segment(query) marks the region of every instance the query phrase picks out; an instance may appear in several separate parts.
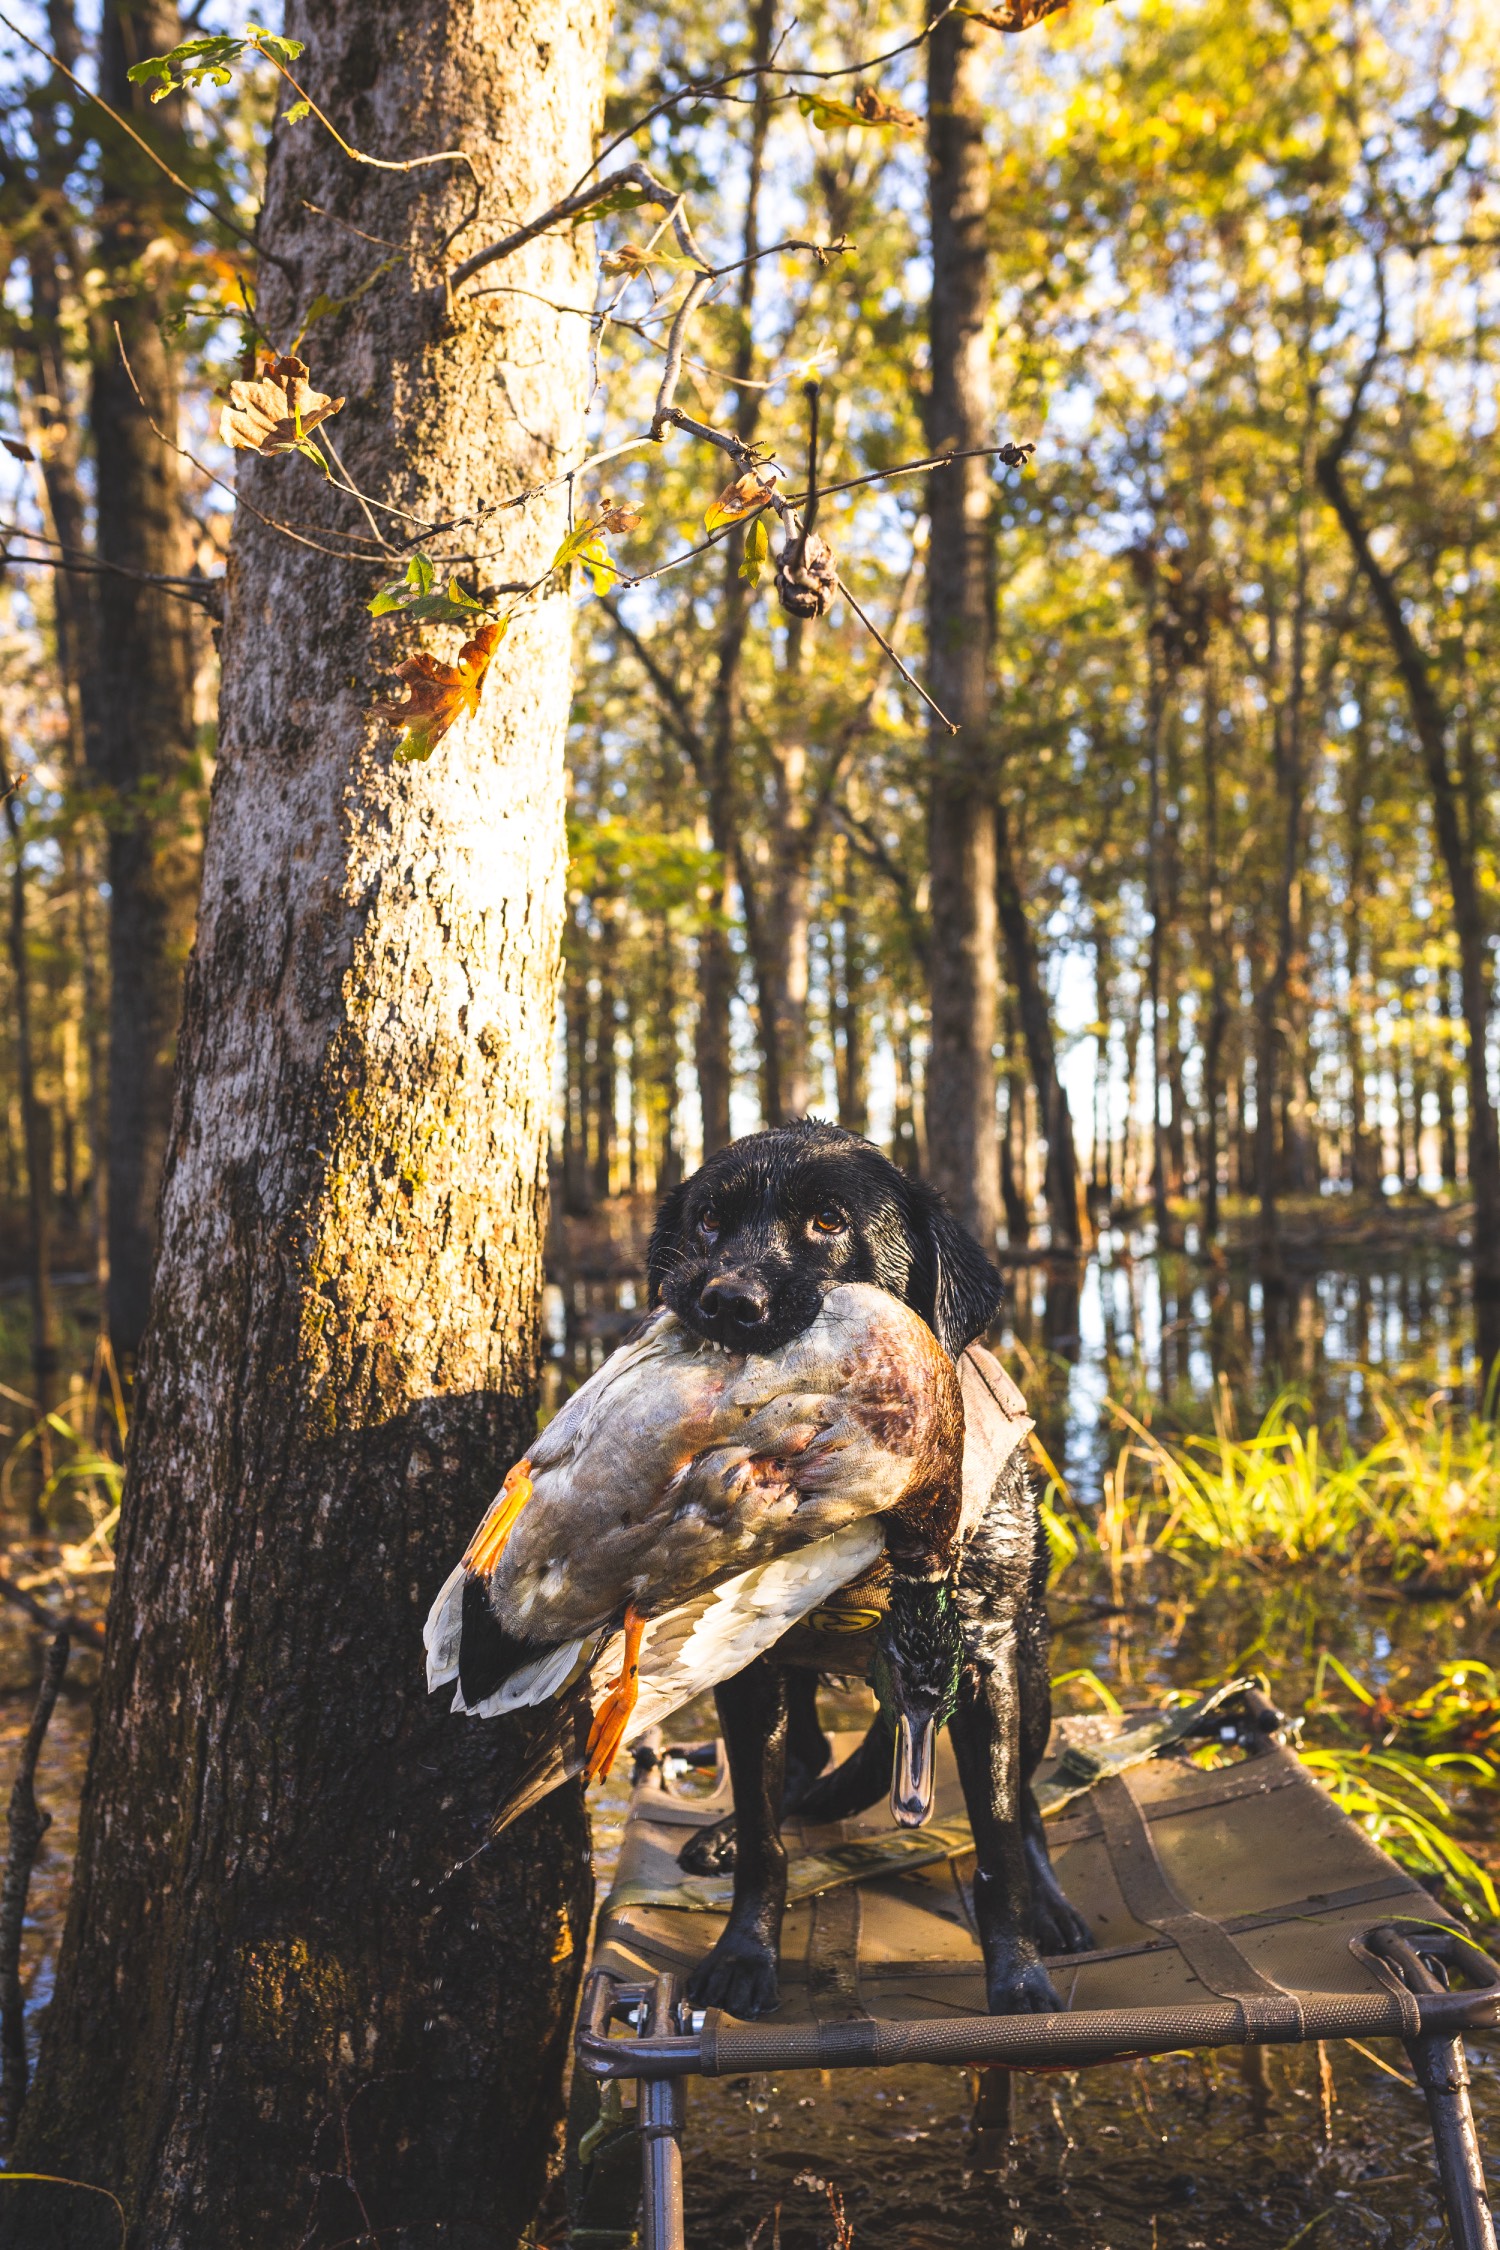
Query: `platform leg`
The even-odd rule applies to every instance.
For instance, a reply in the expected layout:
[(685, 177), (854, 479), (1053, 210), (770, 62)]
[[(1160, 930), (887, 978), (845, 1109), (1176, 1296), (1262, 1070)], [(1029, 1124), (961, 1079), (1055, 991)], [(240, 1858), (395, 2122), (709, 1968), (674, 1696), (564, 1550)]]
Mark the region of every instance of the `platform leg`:
[(643, 2172), (643, 2217), (641, 2250), (684, 2250), (683, 2172), (680, 2139), (683, 2121), (684, 2100), (681, 2082), (675, 2079), (639, 2080), (639, 2106)]
[(1430, 2034), (1405, 2042), (1417, 2079), (1424, 2093), (1431, 2121), (1437, 2167), (1454, 2250), (1497, 2250), (1496, 2237), (1470, 2099), (1468, 2070), (1462, 2038)]
[(968, 2150), (972, 2170), (982, 2173), (1006, 2171), (1011, 2153), (1013, 2099), (1013, 2073), (1007, 2069), (991, 2067), (975, 2070), (970, 2077), (972, 2096)]

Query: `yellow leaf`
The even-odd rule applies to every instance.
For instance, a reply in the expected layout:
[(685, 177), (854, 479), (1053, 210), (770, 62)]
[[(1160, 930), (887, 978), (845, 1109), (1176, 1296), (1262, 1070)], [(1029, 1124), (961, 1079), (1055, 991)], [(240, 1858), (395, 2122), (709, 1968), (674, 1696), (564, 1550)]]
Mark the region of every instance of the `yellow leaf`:
[(769, 542), (763, 513), (756, 516), (750, 524), (746, 534), (744, 555), (739, 572), (739, 577), (753, 587), (758, 584), (763, 570), (769, 559)]

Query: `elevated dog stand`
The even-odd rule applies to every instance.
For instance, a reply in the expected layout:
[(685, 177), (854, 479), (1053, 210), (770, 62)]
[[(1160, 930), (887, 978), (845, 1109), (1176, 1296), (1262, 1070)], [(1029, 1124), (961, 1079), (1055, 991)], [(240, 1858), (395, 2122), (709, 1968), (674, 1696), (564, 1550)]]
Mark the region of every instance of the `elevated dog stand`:
[[(1066, 2013), (997, 2019), (983, 2012), (982, 1964), (969, 1917), (960, 1790), (945, 1744), (933, 1827), (893, 1833), (881, 1812), (818, 1831), (787, 1822), (792, 1881), (782, 1952), (782, 2007), (762, 2023), (690, 2012), (681, 1996), (686, 1976), (723, 1927), (708, 1885), (684, 1885), (677, 1856), (691, 1829), (723, 1817), (727, 1792), (691, 1801), (652, 1784), (636, 1789), (615, 1889), (603, 1906), (575, 2044), (578, 2067), (570, 2148), (575, 2250), (607, 2250), (630, 2241), (639, 2178), (642, 2250), (684, 2250), (681, 2129), (687, 2078), (928, 2063), (987, 2069), (990, 2130), (1004, 2130), (1003, 2070), (1085, 2066), (1179, 2050), (1397, 2036), (1404, 2042), (1429, 2109), (1437, 2168), (1455, 2250), (1497, 2250), (1469, 2093), (1463, 2038), (1500, 2018), (1500, 1969), (1426, 1893), (1342, 1814), (1273, 1732), (1277, 1714), (1252, 1690), (1219, 1707), (1203, 1731), (1239, 1758), (1210, 1772), (1190, 1761), (1190, 1739), (1127, 1771), (1111, 1771), (1049, 1826), (1060, 1880), (1097, 1935), (1095, 1951), (1048, 1962)], [(634, 2121), (620, 2109), (619, 2081), (639, 2082)]]

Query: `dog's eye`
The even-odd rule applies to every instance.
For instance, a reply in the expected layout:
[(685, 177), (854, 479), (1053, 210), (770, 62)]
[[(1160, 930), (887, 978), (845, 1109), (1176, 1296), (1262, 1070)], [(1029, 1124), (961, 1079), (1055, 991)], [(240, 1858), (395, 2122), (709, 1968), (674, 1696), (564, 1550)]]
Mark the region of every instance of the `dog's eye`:
[(811, 1221), (812, 1230), (816, 1233), (827, 1235), (834, 1235), (844, 1232), (848, 1223), (843, 1213), (835, 1207), (828, 1205), (814, 1214)]
[(702, 1239), (710, 1243), (716, 1240), (720, 1231), (720, 1224), (717, 1214), (710, 1209), (701, 1215), (697, 1223), (697, 1231)]

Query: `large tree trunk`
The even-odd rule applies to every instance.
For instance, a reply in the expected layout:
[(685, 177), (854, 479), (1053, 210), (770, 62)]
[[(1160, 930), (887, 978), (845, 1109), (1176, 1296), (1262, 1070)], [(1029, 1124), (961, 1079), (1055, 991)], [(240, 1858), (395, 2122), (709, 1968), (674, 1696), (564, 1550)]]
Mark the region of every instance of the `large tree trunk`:
[[(97, 719), (91, 729), (109, 798), (110, 968), (108, 1144), (109, 1332), (118, 1358), (133, 1361), (145, 1328), (155, 1252), (157, 1203), (172, 1112), (173, 1064), (186, 956), (192, 941), (201, 852), (191, 802), (197, 752), (194, 705), (198, 615), (157, 587), (108, 571), (98, 581)], [(180, 197), (108, 119), (101, 126), (101, 269), (106, 277), (91, 406), (97, 480), (99, 558), (128, 572), (184, 576), (192, 562), (178, 460), (150, 425), (176, 436), (179, 370), (163, 335), (172, 261), (159, 253), (181, 224)], [(174, 139), (176, 101), (154, 107), (125, 74), (134, 61), (170, 50), (182, 35), (176, 0), (108, 0), (101, 23), (100, 84), (107, 101), (138, 120), (138, 130)]]
[[(231, 566), (221, 747), (162, 1211), (162, 1247), (140, 1387), (96, 1735), (60, 1977), (16, 2165), (107, 2187), (125, 2204), (133, 2250), (321, 2250), (364, 2237), (388, 2250), (509, 2244), (531, 2214), (546, 2166), (590, 1891), (581, 1796), (565, 1790), (478, 1858), (488, 1818), (526, 1752), (524, 1725), (457, 1720), (423, 1693), (420, 1630), (426, 1607), (482, 1506), (533, 1430), (554, 991), (563, 898), (562, 743), (569, 698), (569, 607), (554, 590), (497, 651), (478, 716), (464, 719), (426, 765), (395, 765), (392, 729), (370, 717), (372, 691), (410, 640), (364, 614), (379, 573), (292, 542), (241, 509)], [(539, 240), (507, 269), (516, 285), (443, 317), (437, 246), (472, 199), (463, 168), (354, 169), (310, 124), (277, 134), (261, 239), (277, 257), (260, 308), (271, 334), (289, 337), (315, 291), (349, 300), (380, 257), (356, 232), (413, 243), (413, 257), (316, 329), (315, 377), (351, 398), (336, 435), (354, 480), (433, 520), (541, 481), (577, 455), (585, 390), (585, 330), (538, 300), (576, 303), (590, 283), (578, 236)], [(556, 198), (590, 162), (606, 24), (593, 0), (303, 0), (288, 11), (311, 91), (357, 144), (392, 156), (460, 146), (475, 153), (491, 232)], [(8, 2242), (117, 2242), (108, 2204), (52, 2185), (7, 2190)], [(297, 459), (247, 465), (246, 498), (305, 527), (361, 524), (355, 508)], [(535, 580), (563, 532), (562, 497), (486, 523), (487, 575)]]
[[(962, 731), (955, 739), (935, 718), (929, 729), (930, 1037), (926, 1092), (928, 1163), (933, 1181), (988, 1250), (999, 1228), (999, 1162), (994, 1055), (998, 1004), (995, 804), (988, 768), (986, 718), (992, 600), (989, 569), (991, 482), (988, 462), (975, 458), (936, 472), (929, 484), (928, 663), (935, 700)], [(988, 245), (990, 166), (984, 143), (984, 35), (967, 15), (942, 13), (929, 38), (928, 143), (932, 265), (929, 441), (932, 449), (981, 447), (991, 442), (993, 412), (989, 325), (993, 294)]]

